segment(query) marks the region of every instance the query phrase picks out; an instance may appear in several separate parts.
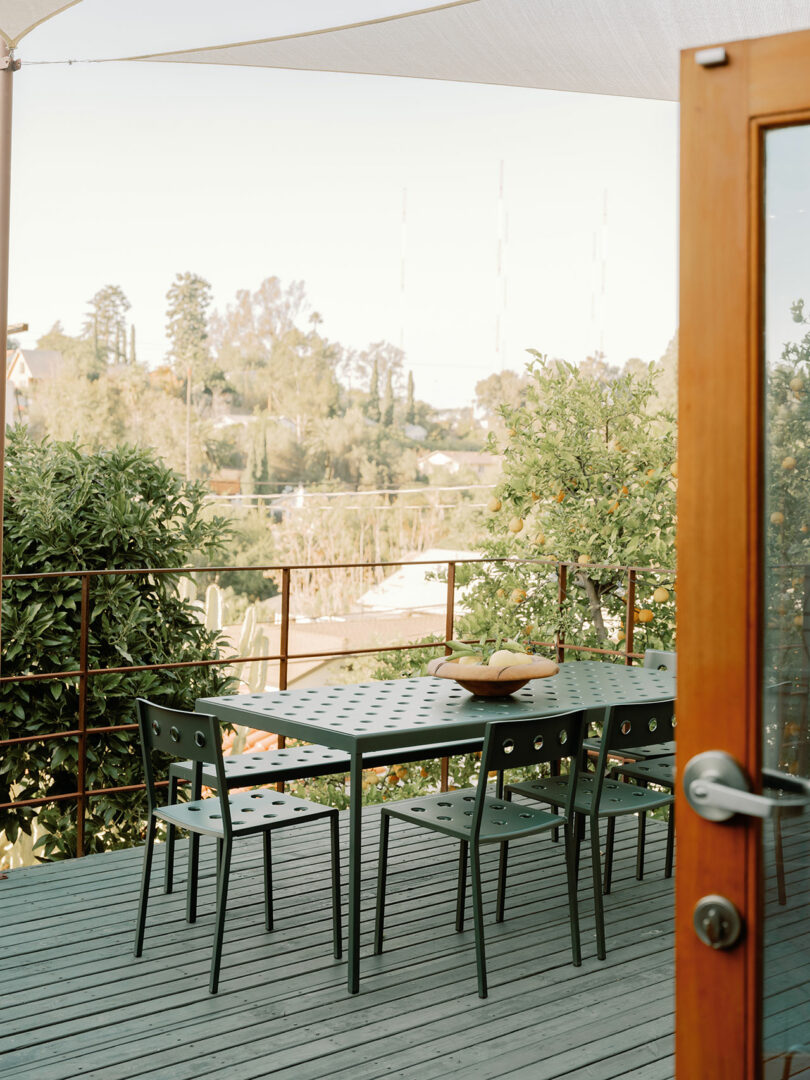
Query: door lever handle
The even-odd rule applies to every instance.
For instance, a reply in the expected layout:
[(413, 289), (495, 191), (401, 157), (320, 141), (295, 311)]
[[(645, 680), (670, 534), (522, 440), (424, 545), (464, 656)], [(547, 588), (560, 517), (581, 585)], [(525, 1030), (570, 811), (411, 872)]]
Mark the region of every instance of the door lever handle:
[(722, 751), (708, 751), (691, 758), (684, 771), (683, 786), (687, 800), (692, 808), (705, 819), (716, 822), (725, 822), (737, 814), (766, 819), (779, 815), (801, 814), (810, 807), (810, 782), (772, 769), (763, 769), (763, 778), (766, 784), (778, 789), (778, 794), (759, 795), (751, 792), (747, 776), (734, 758)]

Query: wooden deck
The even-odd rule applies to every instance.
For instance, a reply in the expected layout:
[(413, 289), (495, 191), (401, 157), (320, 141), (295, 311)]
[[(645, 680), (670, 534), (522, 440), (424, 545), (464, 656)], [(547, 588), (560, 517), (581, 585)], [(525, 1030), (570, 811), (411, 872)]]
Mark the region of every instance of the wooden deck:
[(570, 963), (562, 847), (542, 837), (513, 845), (506, 923), (493, 923), (495, 852), (484, 861), (490, 997), (482, 1002), (476, 992), (472, 927), (459, 936), (453, 929), (456, 848), (451, 841), (393, 822), (385, 955), (370, 956), (378, 814), (373, 806), (365, 812), (364, 953), (360, 995), (349, 997), (345, 988), (345, 964), (331, 958), (327, 828), (321, 823), (284, 830), (273, 839), (277, 929), (269, 935), (263, 929), (260, 840), (236, 845), (219, 995), (207, 994), (213, 911), (213, 864), (211, 847), (203, 844), (200, 917), (193, 927), (183, 921), (184, 860), (178, 859), (177, 891), (169, 897), (161, 892), (162, 847), (158, 851), (144, 956), (131, 957), (141, 852), (130, 850), (11, 872), (0, 884), (0, 923), (3, 995), (0, 1028), (0, 1080), (106, 1080), (225, 1077), (229, 1080), (374, 1080), (378, 1077), (566, 1080), (671, 1080), (673, 1023), (672, 884), (663, 878), (664, 826), (649, 825), (644, 882), (634, 880), (634, 819), (619, 820), (613, 894), (606, 898), (608, 959), (600, 963), (595, 956), (589, 873), (584, 863), (580, 885), (584, 962), (577, 970)]

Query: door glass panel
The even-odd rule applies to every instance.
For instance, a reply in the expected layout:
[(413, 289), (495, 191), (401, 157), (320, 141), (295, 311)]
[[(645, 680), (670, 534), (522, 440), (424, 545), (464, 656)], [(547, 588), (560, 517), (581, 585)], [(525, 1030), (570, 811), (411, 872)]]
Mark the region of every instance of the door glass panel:
[(800, 125), (769, 130), (766, 136), (764, 214), (765, 262), (764, 286), (765, 460), (763, 690), (763, 789), (784, 799), (785, 805), (763, 824), (763, 863), (765, 879), (765, 931), (763, 996), (765, 1077), (786, 1080), (810, 1070), (810, 812), (788, 807), (788, 799), (800, 804), (810, 792), (810, 728), (808, 721), (810, 694), (810, 126)]

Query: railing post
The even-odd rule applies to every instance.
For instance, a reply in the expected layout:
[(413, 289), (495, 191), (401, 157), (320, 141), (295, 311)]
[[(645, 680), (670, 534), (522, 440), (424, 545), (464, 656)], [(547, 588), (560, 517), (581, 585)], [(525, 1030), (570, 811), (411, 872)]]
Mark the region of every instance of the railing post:
[[(448, 562), (447, 581), (445, 638), (445, 655), (449, 655), (453, 651), (447, 642), (453, 639), (454, 631), (454, 607), (456, 562)], [(449, 758), (445, 757), (440, 760), (440, 792), (447, 792), (449, 785)]]
[(634, 622), (636, 587), (636, 570), (628, 567), (628, 579), (626, 603), (625, 630), (625, 666), (632, 666), (631, 654), (634, 650)]
[(85, 818), (87, 803), (86, 765), (87, 761), (87, 714), (89, 617), (89, 576), (84, 573), (81, 577), (81, 596), (80, 619), (78, 719), (77, 726), (79, 733), (77, 741), (77, 814), (76, 855), (80, 857), (85, 854)]
[[(289, 636), (290, 601), (291, 571), (289, 567), (282, 567), (280, 644), (279, 649), (279, 691), (287, 690), (288, 674)], [(277, 735), (277, 747), (282, 750), (286, 745), (286, 737), (282, 735)], [(285, 788), (285, 782), (281, 781), (276, 784), (277, 791), (284, 792)]]
[[(563, 563), (557, 563), (558, 581), (558, 611), (561, 619), (567, 594), (567, 564)], [(558, 624), (555, 636), (556, 652), (556, 662), (559, 664), (564, 662), (565, 658), (565, 652), (564, 648), (565, 640), (565, 635), (560, 623)]]
[(445, 648), (445, 655), (449, 655), (452, 650), (446, 641), (452, 640), (454, 635), (454, 608), (455, 588), (456, 562), (448, 562), (446, 603)]
[(279, 690), (287, 690), (288, 668), (289, 640), (290, 592), (291, 569), (285, 566), (282, 570), (281, 610), (279, 678)]

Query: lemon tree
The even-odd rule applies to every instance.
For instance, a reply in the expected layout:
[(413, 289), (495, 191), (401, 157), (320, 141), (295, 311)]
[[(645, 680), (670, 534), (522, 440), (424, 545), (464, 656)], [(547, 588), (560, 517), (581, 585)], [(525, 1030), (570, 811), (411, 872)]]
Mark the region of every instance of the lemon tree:
[[(486, 511), (486, 555), (532, 559), (532, 564), (496, 564), (468, 571), (467, 615), (458, 626), (464, 637), (501, 636), (521, 641), (550, 640), (558, 627), (575, 643), (609, 647), (622, 641), (626, 575), (609, 566), (674, 567), (675, 501), (677, 486), (676, 429), (673, 414), (654, 406), (656, 371), (595, 378), (571, 364), (549, 360), (533, 351), (524, 403), (500, 409), (506, 428), (505, 441), (490, 440), (490, 450), (504, 454), (503, 475)], [(638, 647), (672, 647), (674, 631), (674, 581), (670, 575), (638, 575), (636, 616)], [(567, 599), (561, 613), (557, 604), (556, 571), (556, 561), (570, 562)]]

